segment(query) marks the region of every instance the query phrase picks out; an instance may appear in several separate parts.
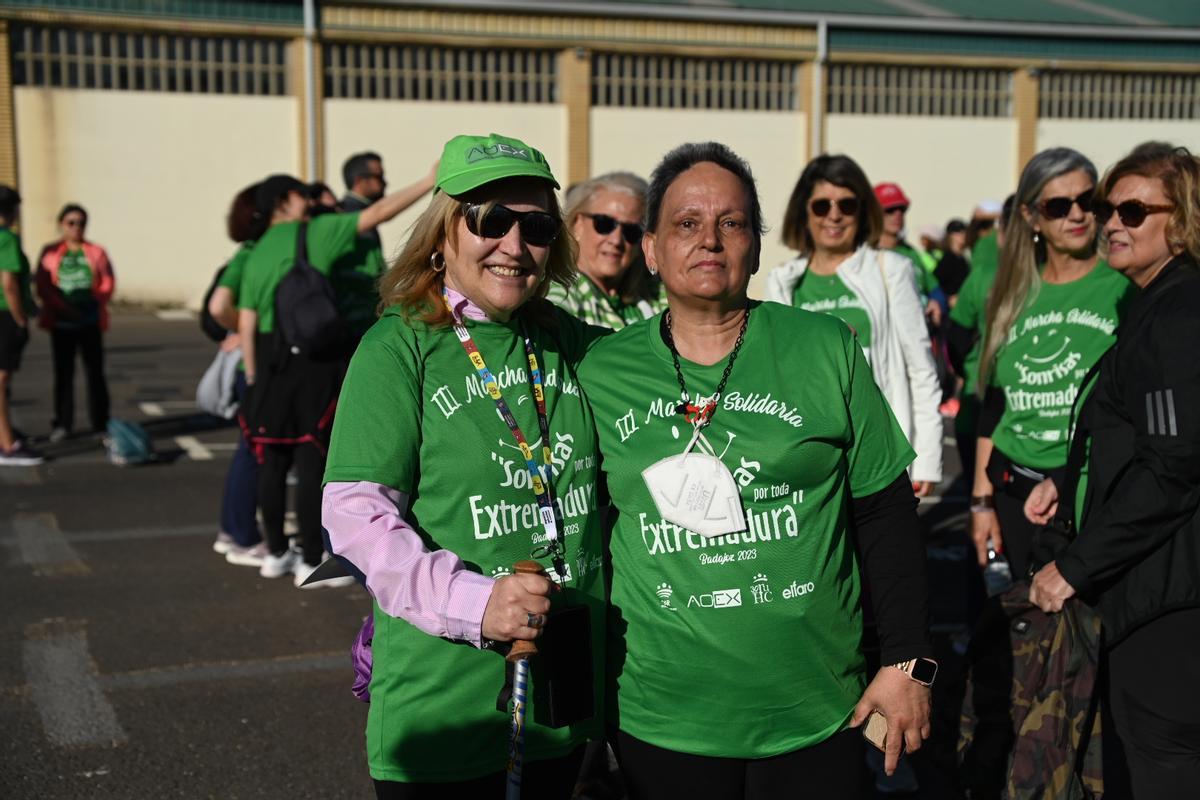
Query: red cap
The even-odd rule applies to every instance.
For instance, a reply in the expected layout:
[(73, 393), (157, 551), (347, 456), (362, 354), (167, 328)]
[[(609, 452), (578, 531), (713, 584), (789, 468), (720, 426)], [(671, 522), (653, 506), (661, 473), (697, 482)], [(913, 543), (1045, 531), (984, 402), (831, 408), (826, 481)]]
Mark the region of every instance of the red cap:
[(874, 187), (875, 194), (883, 209), (893, 208), (899, 206), (910, 206), (910, 200), (896, 183), (881, 183)]

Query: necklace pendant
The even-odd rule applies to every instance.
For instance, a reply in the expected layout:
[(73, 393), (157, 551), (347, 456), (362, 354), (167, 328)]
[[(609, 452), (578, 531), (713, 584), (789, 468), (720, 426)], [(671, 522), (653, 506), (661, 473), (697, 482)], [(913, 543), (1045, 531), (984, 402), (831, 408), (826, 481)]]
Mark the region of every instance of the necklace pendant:
[(699, 405), (688, 403), (685, 407), (685, 419), (690, 423), (702, 426), (708, 424), (716, 408), (716, 401), (709, 401)]

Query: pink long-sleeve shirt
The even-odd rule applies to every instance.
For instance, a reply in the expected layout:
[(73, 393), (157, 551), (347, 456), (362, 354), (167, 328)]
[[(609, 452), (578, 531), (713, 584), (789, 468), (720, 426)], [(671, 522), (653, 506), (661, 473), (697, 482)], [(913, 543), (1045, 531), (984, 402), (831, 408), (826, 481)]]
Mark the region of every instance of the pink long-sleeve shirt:
[[(448, 550), (429, 551), (412, 525), (405, 520), (410, 498), (404, 493), (376, 482), (330, 482), (323, 490), (322, 523), (328, 532), (333, 552), (349, 560), (365, 574), (367, 587), (384, 613), (407, 621), (426, 633), (482, 646), (482, 618), (495, 580), (467, 569), (460, 557)], [(456, 316), (479, 320), (488, 318), (484, 312), (459, 293), (449, 289), (449, 297)]]

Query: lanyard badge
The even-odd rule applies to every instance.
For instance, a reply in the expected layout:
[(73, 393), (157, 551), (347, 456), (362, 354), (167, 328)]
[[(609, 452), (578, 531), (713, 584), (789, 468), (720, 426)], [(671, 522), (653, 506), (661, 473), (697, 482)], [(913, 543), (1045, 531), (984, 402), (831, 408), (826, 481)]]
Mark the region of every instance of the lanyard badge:
[(555, 509), (553, 484), (554, 468), (542, 375), (528, 330), (522, 324), (522, 336), (528, 364), (528, 378), (534, 400), (542, 442), (542, 467), (537, 464), (533, 452), (500, 390), (498, 382), (487, 366), (482, 355), (462, 321), (455, 313), (445, 293), (444, 300), (455, 320), (453, 327), (456, 335), (498, 411), (516, 441), (529, 474), (539, 511), (539, 516), (546, 539), (546, 546), (538, 550), (551, 558), (560, 582), (565, 582), (566, 570), (561, 548), (559, 524)]

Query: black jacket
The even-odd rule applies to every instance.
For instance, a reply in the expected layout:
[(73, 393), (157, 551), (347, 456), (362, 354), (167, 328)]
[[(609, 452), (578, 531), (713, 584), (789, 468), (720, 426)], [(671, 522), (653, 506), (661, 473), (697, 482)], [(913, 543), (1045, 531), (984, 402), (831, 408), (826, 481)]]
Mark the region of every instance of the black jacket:
[(1200, 605), (1200, 313), (1200, 268), (1185, 256), (1171, 261), (1132, 302), (1113, 346), (1102, 359), (1094, 390), (1080, 410), (1076, 436), (1091, 436), (1085, 494), (1077, 536), (1057, 560), (1059, 571), (1083, 599), (1097, 604), (1105, 626), (1106, 646), (1114, 645), (1138, 627), (1170, 611)]

